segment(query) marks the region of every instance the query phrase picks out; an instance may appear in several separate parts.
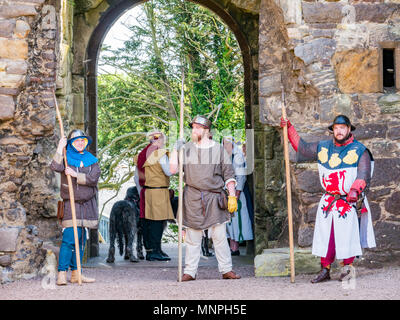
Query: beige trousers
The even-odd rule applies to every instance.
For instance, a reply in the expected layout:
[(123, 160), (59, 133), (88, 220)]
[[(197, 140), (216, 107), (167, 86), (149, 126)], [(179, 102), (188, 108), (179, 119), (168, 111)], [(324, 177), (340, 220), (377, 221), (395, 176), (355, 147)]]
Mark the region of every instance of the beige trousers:
[[(214, 250), (218, 263), (218, 271), (223, 274), (232, 271), (232, 261), (230, 249), (226, 235), (226, 223), (215, 225), (208, 229), (209, 231), (209, 236), (213, 241)], [(201, 254), (201, 247), (203, 231), (187, 228), (186, 230), (185, 243), (186, 247), (185, 254), (185, 264), (184, 273), (190, 275), (195, 279)]]

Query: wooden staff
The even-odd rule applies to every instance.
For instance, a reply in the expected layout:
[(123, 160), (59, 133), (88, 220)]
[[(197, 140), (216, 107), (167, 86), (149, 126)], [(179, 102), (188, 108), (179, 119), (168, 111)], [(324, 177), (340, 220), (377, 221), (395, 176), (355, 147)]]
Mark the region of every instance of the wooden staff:
[[(183, 203), (183, 148), (180, 148), (179, 153), (179, 187), (178, 210), (178, 281), (182, 283), (182, 225)], [(182, 69), (181, 99), (180, 100), (180, 125), (179, 138), (182, 140), (184, 136), (183, 128), (184, 116), (184, 72)]]
[[(289, 157), (288, 136), (288, 128), (286, 124), (283, 128), (284, 146), (284, 152), (286, 175), (286, 186), (287, 196), (288, 218), (289, 244), (290, 254), (291, 279), (291, 283), (295, 283), (295, 274), (294, 251), (293, 228), (292, 209), (291, 190), (290, 167)], [(282, 115), (283, 119), (287, 119), (285, 104), (284, 88), (282, 86)]]
[[(81, 273), (80, 253), (79, 248), (79, 244), (77, 226), (75, 207), (74, 193), (73, 189), (72, 180), (70, 175), (66, 175), (68, 183), (69, 192), (71, 209), (74, 234), (75, 247), (76, 257), (78, 276), (78, 282), (80, 286), (82, 284)], [(53, 93), (56, 109), (56, 113), (59, 123), (60, 129), (60, 133), (61, 137), (65, 137), (64, 130), (61, 115), (58, 106), (57, 100), (55, 94), (54, 90)], [(64, 148), (63, 153), (65, 168), (68, 166), (66, 152), (66, 148)]]

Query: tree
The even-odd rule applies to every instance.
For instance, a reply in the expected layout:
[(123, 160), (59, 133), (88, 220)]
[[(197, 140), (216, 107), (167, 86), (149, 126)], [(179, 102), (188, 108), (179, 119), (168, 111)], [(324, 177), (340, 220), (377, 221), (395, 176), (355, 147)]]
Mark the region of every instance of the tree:
[[(146, 144), (144, 133), (153, 128), (158, 128), (170, 133), (171, 124), (177, 121), (179, 113), (180, 90), (182, 70), (185, 74), (185, 119), (186, 127), (193, 115), (202, 114), (209, 116), (217, 130), (227, 130), (244, 129), (243, 63), (240, 49), (233, 34), (219, 18), (207, 9), (188, 1), (180, 0), (152, 0), (142, 5), (139, 14), (123, 25), (132, 35), (121, 48), (102, 47), (99, 65), (100, 74), (98, 78), (99, 110), (98, 121), (99, 129), (99, 156), (102, 169), (102, 174), (99, 189), (106, 188), (118, 191), (123, 182), (134, 175), (132, 159)], [(128, 169), (126, 174), (120, 176), (116, 168), (124, 162)], [(113, 67), (117, 72), (112, 73), (104, 67)]]

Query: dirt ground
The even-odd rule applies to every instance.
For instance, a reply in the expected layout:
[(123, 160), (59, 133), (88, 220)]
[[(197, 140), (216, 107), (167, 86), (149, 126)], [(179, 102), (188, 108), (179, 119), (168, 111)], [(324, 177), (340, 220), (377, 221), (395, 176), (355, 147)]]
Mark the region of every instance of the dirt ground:
[(343, 283), (338, 281), (338, 272), (332, 274), (332, 281), (318, 284), (311, 284), (310, 280), (315, 275), (297, 275), (294, 283), (290, 283), (290, 277), (268, 277), (258, 278), (254, 277), (253, 258), (245, 255), (242, 247), (240, 256), (233, 257), (234, 270), (243, 277), (238, 280), (223, 280), (218, 271), (215, 257), (201, 259), (198, 272), (197, 280), (183, 283), (177, 283), (177, 249), (173, 246), (167, 246), (163, 249), (171, 256), (172, 260), (168, 262), (158, 262), (142, 261), (135, 263), (124, 261), (122, 257), (117, 256), (114, 264), (105, 263), (107, 247), (102, 249), (100, 257), (92, 259), (83, 267), (83, 274), (96, 279), (96, 283), (86, 284), (69, 284), (61, 287), (55, 285), (55, 277), (50, 276), (25, 280), (20, 280), (10, 283), (0, 285), (0, 300), (153, 300), (186, 300), (198, 301), (205, 300), (337, 300), (398, 300), (400, 296), (400, 266), (394, 266), (381, 269), (365, 269), (360, 267), (356, 269), (356, 277), (354, 281)]

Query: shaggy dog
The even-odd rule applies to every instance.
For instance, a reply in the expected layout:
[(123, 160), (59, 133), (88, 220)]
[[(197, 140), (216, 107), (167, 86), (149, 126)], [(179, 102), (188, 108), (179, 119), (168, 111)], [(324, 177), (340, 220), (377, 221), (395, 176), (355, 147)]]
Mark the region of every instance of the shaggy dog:
[(115, 239), (117, 239), (120, 254), (122, 257), (124, 250), (125, 245), (125, 254), (124, 259), (129, 260), (132, 262), (138, 262), (139, 260), (133, 252), (133, 243), (135, 238), (137, 238), (137, 252), (140, 258), (143, 259), (141, 233), (138, 229), (139, 213), (139, 195), (136, 187), (129, 187), (124, 200), (117, 201), (113, 206), (111, 211), (109, 224), (110, 244), (107, 262), (109, 263), (113, 263), (115, 259)]
[[(118, 201), (113, 205), (110, 216), (109, 228), (110, 240), (110, 244), (107, 262), (112, 264), (115, 260), (115, 240), (117, 239), (120, 255), (123, 256), (124, 246), (125, 243), (125, 254), (124, 258), (133, 262), (139, 262), (138, 258), (142, 260), (144, 259), (143, 250), (143, 235), (141, 223), (139, 218), (140, 212), (140, 198), (136, 187), (129, 187), (127, 191), (125, 199)], [(178, 205), (178, 197), (175, 197), (171, 189), (170, 196), (171, 204), (175, 218), (177, 213)], [(136, 245), (137, 257), (133, 254), (132, 244), (136, 236), (137, 241)], [(167, 221), (164, 222), (164, 230), (167, 225)]]

